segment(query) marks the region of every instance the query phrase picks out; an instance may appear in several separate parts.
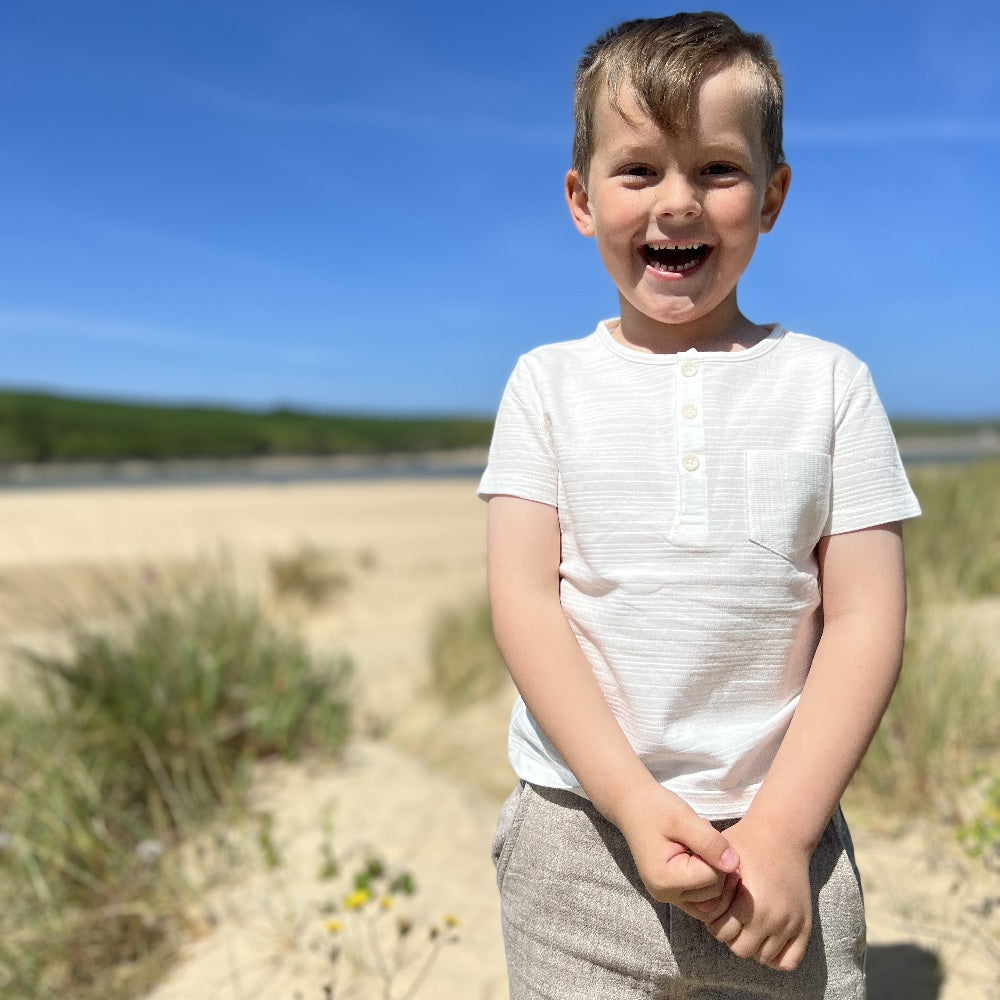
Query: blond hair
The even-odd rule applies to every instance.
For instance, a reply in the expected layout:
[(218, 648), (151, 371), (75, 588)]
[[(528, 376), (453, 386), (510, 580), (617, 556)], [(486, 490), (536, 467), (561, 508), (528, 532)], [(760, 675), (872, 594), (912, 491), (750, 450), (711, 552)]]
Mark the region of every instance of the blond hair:
[(748, 92), (760, 123), (764, 151), (772, 170), (785, 162), (782, 143), (783, 84), (781, 74), (769, 42), (762, 35), (744, 32), (732, 19), (718, 12), (680, 13), (665, 18), (629, 20), (603, 34), (586, 49), (577, 69), (574, 100), (575, 127), (571, 166), (585, 179), (595, 147), (594, 121), (596, 102), (603, 88), (611, 106), (621, 114), (620, 95), (624, 86), (662, 129), (672, 135), (683, 134), (689, 126), (697, 84), (707, 71), (735, 65), (745, 71)]

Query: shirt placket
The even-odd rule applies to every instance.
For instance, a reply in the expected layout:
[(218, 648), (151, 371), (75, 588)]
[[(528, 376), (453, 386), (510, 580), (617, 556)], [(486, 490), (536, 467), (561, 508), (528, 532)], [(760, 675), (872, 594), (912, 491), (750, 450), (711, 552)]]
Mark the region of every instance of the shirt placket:
[(676, 393), (674, 414), (677, 446), (676, 456), (678, 505), (671, 533), (672, 542), (684, 545), (703, 545), (707, 540), (707, 485), (704, 424), (703, 419), (703, 362), (694, 357), (683, 354), (675, 370)]

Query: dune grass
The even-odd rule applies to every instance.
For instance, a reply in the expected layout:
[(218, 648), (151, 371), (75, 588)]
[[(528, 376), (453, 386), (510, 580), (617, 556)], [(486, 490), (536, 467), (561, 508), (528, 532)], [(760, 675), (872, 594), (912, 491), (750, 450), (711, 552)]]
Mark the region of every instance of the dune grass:
[(922, 517), (905, 525), (909, 606), (904, 664), (898, 687), (855, 784), (861, 792), (873, 791), (905, 814), (930, 814), (959, 825), (976, 822), (971, 810), (982, 808), (982, 798), (974, 793), (1000, 765), (1000, 720), (995, 709), (1000, 702), (1000, 663), (995, 638), (1000, 606), (1000, 461), (967, 465), (916, 467), (910, 477), (923, 509)]
[(947, 610), (917, 609), (911, 614), (904, 654), (904, 668), (894, 696), (857, 778), (860, 793), (873, 792), (881, 802), (889, 801), (904, 815), (934, 815), (956, 823), (968, 818), (969, 790), (990, 767), (1000, 762), (1000, 731), (995, 710), (1000, 702), (1000, 677), (995, 656), (991, 658), (984, 639), (957, 642), (953, 631), (947, 627)]
[(432, 691), (450, 707), (460, 707), (490, 696), (500, 689), (507, 675), (506, 667), (493, 639), (491, 614), (488, 601), (485, 596), (464, 606), (450, 609), (440, 615), (432, 632), (430, 654)]
[(139, 995), (159, 976), (172, 955), (177, 934), (190, 916), (194, 873), (178, 847), (184, 839), (204, 833), (228, 811), (237, 816), (251, 761), (273, 755), (293, 757), (307, 749), (335, 752), (347, 738), (349, 723), (349, 662), (317, 663), (297, 637), (279, 632), (231, 581), (209, 572), (198, 578), (152, 581), (138, 593), (115, 595), (116, 611), (101, 626), (70, 620), (62, 653), (25, 652), (41, 695), (24, 706), (0, 703), (0, 992), (14, 1000), (127, 998)]
[(969, 464), (917, 466), (910, 471), (911, 482), (922, 506), (923, 516), (906, 524), (905, 535), (908, 568), (908, 591), (911, 610), (917, 611), (943, 603), (952, 603), (1000, 596), (1000, 459)]

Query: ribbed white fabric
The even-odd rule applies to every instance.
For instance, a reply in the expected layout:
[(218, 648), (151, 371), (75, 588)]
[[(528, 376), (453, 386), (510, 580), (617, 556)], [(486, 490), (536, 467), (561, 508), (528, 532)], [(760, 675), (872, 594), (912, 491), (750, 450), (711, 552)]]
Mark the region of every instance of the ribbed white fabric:
[[(774, 326), (766, 339), (745, 352), (648, 355), (617, 344), (604, 323), (583, 339), (541, 347), (521, 357), (503, 395), (480, 496), (511, 495), (557, 506), (562, 537), (561, 601), (569, 622), (620, 725), (653, 775), (708, 819), (742, 816), (765, 775), (797, 703), (821, 630), (815, 547), (820, 537), (916, 516), (920, 509), (908, 483), (888, 421), (866, 367), (844, 348)], [(532, 783), (582, 792), (573, 776), (519, 699), (512, 714), (508, 751), (516, 774)]]

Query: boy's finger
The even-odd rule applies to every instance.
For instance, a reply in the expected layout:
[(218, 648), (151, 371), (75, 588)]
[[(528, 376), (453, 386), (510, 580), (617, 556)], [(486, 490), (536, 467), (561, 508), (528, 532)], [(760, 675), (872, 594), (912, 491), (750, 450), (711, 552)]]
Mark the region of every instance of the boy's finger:
[(662, 865), (657, 865), (647, 874), (650, 878), (644, 878), (644, 883), (651, 896), (658, 901), (689, 904), (695, 900), (717, 897), (723, 889), (724, 875), (710, 866), (699, 857), (682, 850)]
[(730, 909), (714, 922), (708, 923), (708, 928), (713, 937), (720, 942), (727, 945), (731, 945), (743, 930), (743, 924)]
[(719, 874), (715, 872), (715, 879), (712, 884), (696, 888), (689, 889), (682, 891), (682, 897), (685, 902), (694, 906), (697, 910), (707, 913), (717, 908), (720, 899), (724, 888), (724, 882)]
[(756, 961), (763, 965), (775, 968), (779, 968), (780, 957), (784, 955), (790, 942), (782, 937), (773, 936), (766, 939), (761, 945), (755, 957)]
[(795, 971), (801, 963), (804, 957), (808, 940), (808, 934), (804, 935), (800, 934), (788, 942), (769, 964), (780, 971), (789, 972)]
[(737, 873), (730, 873), (726, 875), (721, 893), (713, 898), (701, 901), (693, 900), (695, 910), (706, 923), (713, 922), (727, 912), (734, 898), (741, 879)]
[(693, 853), (697, 855), (713, 868), (726, 873), (734, 872), (738, 869), (740, 861), (738, 854), (725, 837), (708, 822), (693, 814), (681, 829), (679, 837)]

